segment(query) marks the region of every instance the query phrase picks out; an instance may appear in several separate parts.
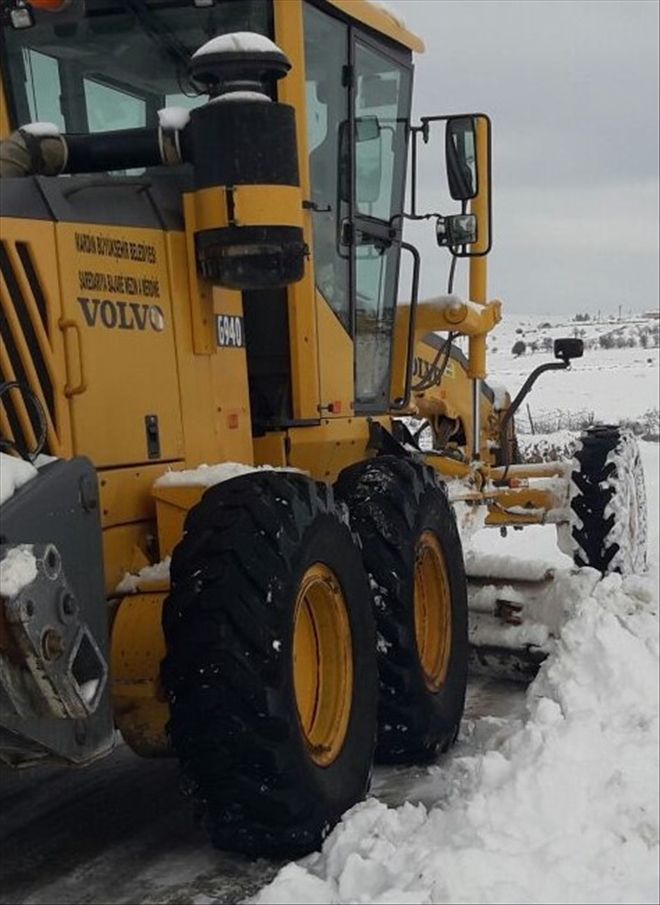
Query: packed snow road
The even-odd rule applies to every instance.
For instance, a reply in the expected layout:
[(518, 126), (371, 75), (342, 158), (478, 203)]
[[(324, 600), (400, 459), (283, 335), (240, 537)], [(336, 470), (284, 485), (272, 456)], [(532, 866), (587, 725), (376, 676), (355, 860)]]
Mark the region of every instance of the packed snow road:
[[(107, 759), (83, 770), (49, 767), (20, 772), (0, 770), (0, 900), (6, 905), (21, 903), (234, 903), (250, 896), (274, 877), (283, 864), (263, 860), (253, 862), (213, 850), (202, 828), (195, 826), (188, 803), (178, 793), (176, 763), (170, 759), (143, 761), (122, 745)], [(521, 685), (476, 678), (470, 685), (466, 714), (470, 720), (485, 716), (513, 716), (522, 710), (525, 692)], [(410, 797), (423, 802), (431, 774), (427, 768), (377, 770), (372, 793), (391, 807), (399, 806)]]
[(210, 892), (217, 902), (233, 902), (255, 891), (270, 879), (280, 865), (245, 861), (213, 851), (203, 831), (194, 825), (187, 802), (178, 794), (176, 762), (169, 760), (141, 760), (123, 745), (104, 761), (83, 770), (46, 767), (23, 773), (0, 772), (0, 885), (2, 903), (175, 902), (206, 901), (197, 897)]

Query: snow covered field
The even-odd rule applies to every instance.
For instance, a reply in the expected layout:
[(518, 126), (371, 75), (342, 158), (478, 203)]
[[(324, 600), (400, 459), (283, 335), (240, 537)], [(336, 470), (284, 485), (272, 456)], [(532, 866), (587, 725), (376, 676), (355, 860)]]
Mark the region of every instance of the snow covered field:
[[(660, 387), (658, 381), (660, 350), (656, 345), (602, 348), (598, 340), (603, 334), (629, 336), (631, 341), (640, 341), (638, 337), (658, 323), (634, 317), (627, 322), (577, 322), (564, 318), (535, 315), (521, 318), (504, 318), (489, 338), (488, 364), (491, 375), (506, 386), (512, 394), (516, 393), (532, 369), (543, 363), (553, 360), (552, 351), (541, 351), (545, 338), (573, 337), (577, 331), (586, 344), (584, 357), (575, 360), (570, 370), (543, 374), (527, 399), (533, 420), (554, 430), (568, 426), (566, 415), (592, 415), (594, 420), (618, 423), (620, 419), (641, 419), (647, 412), (655, 410), (656, 426), (660, 401)], [(529, 432), (530, 428), (524, 404), (517, 420), (519, 430)], [(526, 344), (527, 352), (518, 358), (511, 354), (514, 343), (519, 340)], [(529, 351), (534, 344), (538, 345), (539, 351)]]
[[(379, 790), (397, 788), (394, 777), (376, 778), (374, 797), (352, 809), (324, 844), (322, 852), (287, 867), (252, 900), (256, 903), (392, 903), (657, 902), (659, 898), (658, 609), (659, 541), (658, 518), (658, 443), (641, 442), (650, 508), (649, 543), (651, 566), (648, 576), (600, 578), (593, 570), (582, 570), (563, 584), (565, 621), (559, 644), (527, 691), (523, 709), (514, 706), (504, 715), (487, 715), (465, 720), (457, 747), (429, 770), (402, 771), (398, 807), (379, 800)], [(618, 421), (658, 408), (658, 349), (598, 349), (588, 352), (572, 371), (545, 376), (530, 399), (531, 412), (593, 412), (597, 420)], [(505, 539), (491, 531), (480, 531), (472, 540), (475, 549), (485, 552), (540, 557), (568, 570), (572, 563), (557, 549), (553, 527), (532, 527)], [(536, 328), (532, 320), (501, 325), (490, 360), (491, 373), (515, 392), (531, 368), (551, 357), (540, 353), (513, 359), (510, 351), (520, 328)], [(554, 335), (571, 335), (570, 330), (560, 325)]]

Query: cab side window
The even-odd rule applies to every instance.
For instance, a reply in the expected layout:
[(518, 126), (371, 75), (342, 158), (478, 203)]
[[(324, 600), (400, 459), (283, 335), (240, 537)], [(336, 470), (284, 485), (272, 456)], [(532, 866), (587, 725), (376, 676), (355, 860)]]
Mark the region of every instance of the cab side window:
[(356, 78), (354, 146), (355, 174), (355, 350), (356, 403), (363, 409), (386, 410), (389, 404), (389, 387), (400, 252), (397, 242), (389, 244), (377, 241), (379, 232), (402, 212), (405, 175), (407, 127), (409, 118), (411, 85), (410, 70), (386, 54), (358, 41), (355, 45), (355, 72)]
[(146, 123), (146, 104), (144, 100), (117, 88), (108, 86), (96, 80), (85, 78), (83, 82), (89, 131), (96, 132), (144, 127)]
[(340, 197), (338, 181), (338, 167), (340, 139), (348, 119), (348, 92), (342, 80), (343, 69), (347, 62), (348, 36), (346, 26), (305, 3), (304, 12), (308, 144), (312, 201), (316, 208), (312, 213), (315, 275), (317, 289), (322, 294), (346, 329), (350, 332), (349, 250), (338, 243), (338, 230), (342, 221), (350, 216), (349, 201)]
[(61, 90), (58, 63), (54, 57), (31, 49), (24, 49), (22, 54), (25, 77), (25, 86), (29, 112), (27, 117), (22, 117), (21, 124), (29, 118), (29, 122), (51, 122), (64, 132), (65, 123), (60, 107), (60, 100)]
[(410, 79), (409, 72), (375, 50), (357, 43), (355, 56), (358, 88), (355, 107), (356, 127), (355, 168), (357, 214), (376, 218), (388, 222), (393, 214), (400, 212), (402, 200), (403, 168), (405, 164), (406, 122), (409, 103)]

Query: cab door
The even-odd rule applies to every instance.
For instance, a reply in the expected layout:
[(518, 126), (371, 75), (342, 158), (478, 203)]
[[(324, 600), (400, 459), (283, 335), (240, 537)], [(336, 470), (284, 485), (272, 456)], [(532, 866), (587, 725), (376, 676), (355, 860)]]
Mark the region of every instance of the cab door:
[(412, 68), (410, 52), (368, 35), (345, 19), (306, 2), (304, 6), (306, 106), (316, 291), (334, 315), (332, 319), (321, 305), (319, 335), (322, 362), (330, 351), (333, 367), (321, 369), (321, 388), (323, 396), (334, 399), (326, 387), (350, 385), (350, 397), (356, 412), (386, 412), (390, 407), (389, 392), (394, 318), (398, 280)]
[(351, 46), (351, 80), (352, 160), (353, 177), (351, 247), (351, 274), (355, 360), (355, 409), (364, 412), (386, 412), (390, 406), (389, 394), (393, 335), (400, 260), (408, 130), (411, 92), (411, 66), (404, 58), (354, 31)]

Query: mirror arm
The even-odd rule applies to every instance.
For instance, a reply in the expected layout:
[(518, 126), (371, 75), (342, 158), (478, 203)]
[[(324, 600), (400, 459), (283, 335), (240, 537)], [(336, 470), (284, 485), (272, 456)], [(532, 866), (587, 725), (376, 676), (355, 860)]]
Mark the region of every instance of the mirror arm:
[(509, 424), (522, 403), (531, 390), (533, 385), (542, 374), (551, 370), (563, 370), (570, 367), (570, 359), (545, 363), (537, 367), (528, 377), (505, 413), (500, 424), (500, 447), (504, 456), (505, 472), (502, 480), (495, 483), (504, 485), (508, 474), (508, 470), (511, 465), (507, 443), (507, 432)]
[(401, 219), (417, 220), (428, 219), (437, 215), (429, 214), (417, 214), (417, 183), (418, 155), (417, 137), (421, 132), (424, 142), (428, 143), (428, 127), (422, 119), (422, 126), (408, 126), (409, 131), (412, 136), (411, 159), (411, 179), (410, 194), (411, 208), (410, 213), (401, 213)]
[(417, 218), (416, 204), (417, 184), (417, 136), (420, 129), (416, 127), (411, 127), (412, 137), (411, 160), (411, 209), (410, 218)]
[(409, 322), (409, 331), (407, 341), (405, 382), (404, 387), (404, 394), (402, 398), (391, 401), (390, 406), (392, 410), (401, 410), (407, 408), (409, 404), (412, 386), (412, 377), (415, 342), (415, 334), (421, 264), (421, 256), (418, 250), (414, 245), (401, 241), (400, 247), (411, 253), (413, 257), (413, 268), (411, 294)]

